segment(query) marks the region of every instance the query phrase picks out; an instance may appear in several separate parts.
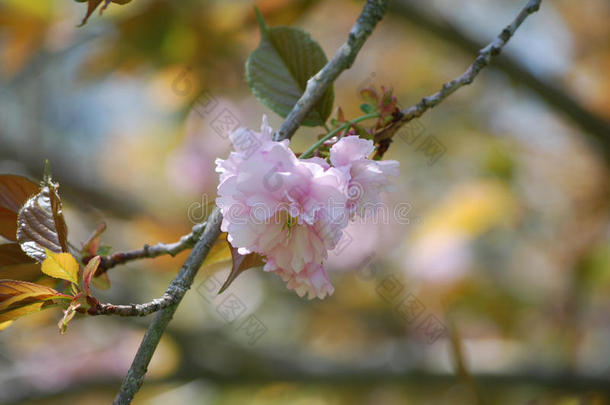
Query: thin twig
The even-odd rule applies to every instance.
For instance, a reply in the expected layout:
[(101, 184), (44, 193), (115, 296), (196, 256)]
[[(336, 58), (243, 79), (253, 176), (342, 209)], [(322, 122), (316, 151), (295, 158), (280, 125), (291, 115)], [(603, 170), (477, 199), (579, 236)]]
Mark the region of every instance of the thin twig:
[(312, 156), (315, 151), (325, 142), (342, 131), (346, 130), (353, 126), (357, 123), (368, 119), (375, 118), (379, 118), (379, 113), (370, 113), (347, 122), (336, 128), (321, 138), (313, 145), (307, 150), (300, 155), (300, 159), (305, 159)]
[[(178, 275), (171, 283), (168, 292), (174, 286), (179, 286), (179, 296), (174, 303), (159, 311), (149, 326), (136, 355), (114, 401), (114, 405), (125, 405), (130, 403), (142, 384), (151, 358), (167, 326), (178, 306), (183, 296), (190, 287), (197, 272), (213, 244), (219, 236), (222, 217), (220, 210), (217, 206), (208, 218), (204, 233), (197, 242)], [(376, 24), (382, 17), (386, 10), (387, 0), (368, 0), (356, 23), (350, 32), (347, 43), (342, 46), (335, 57), (315, 76), (315, 80), (310, 79), (305, 92), (286, 119), (280, 130), (273, 136), (276, 140), (290, 138), (316, 103), (343, 70), (352, 64), (358, 52)]]
[[(124, 252), (117, 252), (107, 256), (102, 257), (96, 274), (102, 274), (112, 267), (132, 261), (145, 258), (154, 258), (163, 255), (169, 255), (174, 256), (185, 250), (193, 247), (205, 229), (206, 222), (193, 225), (192, 232), (181, 237), (179, 241), (172, 243), (158, 243), (152, 246), (146, 245), (143, 248)], [(86, 263), (88, 258), (82, 260)]]
[[(535, 74), (516, 58), (508, 54), (504, 53), (493, 60), (493, 64), (489, 67), (499, 70), (521, 85), (526, 87), (544, 100), (551, 108), (573, 120), (575, 124), (602, 144), (607, 156), (610, 156), (610, 123), (603, 117), (587, 109), (576, 99), (553, 81)], [(389, 3), (389, 11), (394, 15), (399, 15), (416, 26), (458, 47), (463, 51), (469, 53), (476, 53), (486, 45), (470, 36), (461, 29), (440, 16), (433, 16), (422, 8), (423, 3), (416, 0), (400, 0)]]
[[(538, 10), (542, 0), (530, 0), (511, 23), (503, 29), (501, 33), (491, 42), (486, 46), (480, 50), (476, 59), (461, 76), (443, 84), (441, 89), (434, 94), (423, 98), (416, 104), (412, 106), (402, 110), (396, 120), (383, 131), (383, 133), (378, 135), (381, 139), (388, 139), (395, 134), (398, 129), (408, 122), (419, 117), (429, 109), (437, 105), (457, 90), (465, 85), (472, 83), (481, 70), (489, 64), (492, 58), (498, 55), (509, 40), (527, 17)], [(376, 155), (376, 159), (382, 157)]]
[(308, 113), (337, 78), (344, 70), (350, 68), (364, 43), (370, 35), (377, 23), (381, 20), (387, 9), (388, 0), (368, 0), (355, 24), (350, 31), (348, 39), (338, 50), (331, 61), (325, 65), (323, 69), (308, 80), (305, 91), (275, 135), (274, 140), (289, 139), (300, 126)]

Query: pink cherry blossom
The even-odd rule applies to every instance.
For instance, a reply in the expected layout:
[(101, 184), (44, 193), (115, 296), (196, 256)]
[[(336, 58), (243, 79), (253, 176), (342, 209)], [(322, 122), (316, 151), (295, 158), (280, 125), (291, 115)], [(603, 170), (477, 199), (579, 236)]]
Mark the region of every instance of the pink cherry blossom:
[[(243, 128), (230, 135), (236, 151), (231, 153), (228, 159), (215, 161), (221, 180), (216, 201), (224, 216), (221, 229), (228, 232), (228, 240), (242, 254), (256, 252), (266, 257), (265, 270), (277, 272), (282, 278), (289, 281), (289, 286), (302, 295), (307, 292), (310, 297), (323, 296), (332, 292), (332, 287), (323, 269), (317, 269), (342, 236), (342, 229), (347, 225), (348, 217), (345, 212), (347, 183), (344, 173), (316, 159), (299, 160), (289, 148), (289, 141), (275, 142), (271, 139), (272, 131), (264, 118), (260, 134)], [(256, 150), (238, 148), (243, 144), (256, 145)]]
[[(220, 173), (220, 182), (216, 202), (223, 215), (222, 230), (228, 233), (228, 241), (242, 254), (257, 253), (265, 257), (264, 271), (277, 273), (299, 296), (323, 298), (333, 293), (334, 289), (323, 266), (323, 262), (328, 258), (328, 251), (334, 249), (341, 238), (351, 215), (359, 204), (378, 201), (379, 193), (390, 186), (388, 176), (398, 174), (398, 162), (380, 162), (369, 160), (368, 156), (373, 150), (373, 143), (354, 136), (341, 139), (331, 150), (331, 165), (322, 158), (298, 159), (290, 148), (288, 140), (277, 142), (272, 140), (273, 132), (264, 116), (261, 131), (256, 132), (242, 127), (229, 135), (235, 149), (226, 160), (216, 159), (216, 171)], [(357, 196), (350, 195), (349, 186), (362, 185), (362, 192)]]
[(348, 197), (347, 208), (350, 214), (357, 214), (363, 217), (374, 214), (380, 207), (380, 196), (382, 192), (393, 190), (390, 178), (399, 176), (399, 162), (394, 160), (384, 161), (371, 160), (367, 157), (374, 151), (374, 145), (372, 141), (353, 136), (345, 136), (330, 148), (330, 161), (333, 166), (344, 172), (348, 181)]

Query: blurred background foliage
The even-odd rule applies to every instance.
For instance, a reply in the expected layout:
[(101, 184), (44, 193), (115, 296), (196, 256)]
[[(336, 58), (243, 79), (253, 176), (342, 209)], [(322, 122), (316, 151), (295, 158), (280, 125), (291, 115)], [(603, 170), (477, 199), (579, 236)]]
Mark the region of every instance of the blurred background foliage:
[[(398, 134), (385, 158), (400, 160), (402, 173), (396, 192), (387, 196), (388, 221), (349, 225), (350, 239), (328, 261), (336, 294), (323, 301), (306, 302), (284, 288), (280, 280), (259, 271), (244, 272), (223, 296), (208, 295), (205, 282), (227, 276), (227, 263), (206, 266), (180, 308), (152, 362), (148, 379), (134, 403), (279, 404), (472, 404), (479, 400), (495, 404), (609, 404), (610, 370), (610, 238), (608, 215), (608, 121), (610, 117), (610, 5), (606, 0), (549, 1), (521, 27), (500, 59), (474, 81)], [(66, 0), (1, 0), (0, 5), (0, 172), (24, 174), (40, 180), (44, 159), (49, 158), (63, 197), (71, 242), (79, 245), (102, 219), (110, 226), (102, 241), (117, 250), (135, 249), (146, 243), (175, 241), (204, 217), (215, 196), (214, 158), (227, 156), (230, 145), (216, 118), (226, 110), (243, 125), (257, 129), (265, 112), (276, 129), (282, 121), (250, 95), (244, 77), (244, 61), (258, 43), (259, 35), (250, 1), (140, 0), (121, 6), (112, 3), (100, 18), (96, 12), (84, 27), (77, 28), (86, 10), (85, 4)], [(468, 0), (463, 2), (394, 0), (391, 10), (362, 50), (355, 64), (335, 82), (336, 101), (350, 118), (359, 114), (359, 88), (390, 85), (404, 108), (461, 73), (474, 59), (473, 45), (488, 43), (515, 14), (523, 1)], [(62, 337), (57, 333), (55, 310), (21, 319), (0, 334), (0, 403), (109, 403), (131, 361), (149, 319), (81, 316)], [(344, 40), (362, 5), (357, 1), (261, 0), (256, 3), (270, 25), (295, 25), (308, 30), (330, 57)], [(101, 299), (116, 303), (144, 302), (161, 295), (184, 259), (187, 254), (138, 262), (110, 270), (111, 290), (96, 292)], [(230, 293), (246, 308), (235, 322), (224, 321), (219, 308)], [(291, 141), (295, 151), (303, 151), (321, 130), (303, 127)], [(241, 323), (253, 314), (267, 330), (254, 344)], [(417, 145), (432, 136), (445, 151), (434, 163)], [(422, 321), (435, 319), (445, 333), (441, 337), (429, 335)]]

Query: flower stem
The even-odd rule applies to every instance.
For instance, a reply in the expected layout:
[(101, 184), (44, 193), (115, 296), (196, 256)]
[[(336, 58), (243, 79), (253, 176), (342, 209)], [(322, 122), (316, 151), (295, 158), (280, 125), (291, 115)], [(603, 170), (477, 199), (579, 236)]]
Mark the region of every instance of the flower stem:
[(326, 141), (334, 136), (338, 133), (344, 130), (357, 123), (368, 119), (375, 118), (379, 117), (379, 113), (375, 112), (361, 116), (355, 119), (345, 123), (339, 127), (331, 131), (326, 135), (319, 140), (307, 150), (301, 154), (300, 158), (305, 159), (311, 157), (317, 148), (318, 148)]

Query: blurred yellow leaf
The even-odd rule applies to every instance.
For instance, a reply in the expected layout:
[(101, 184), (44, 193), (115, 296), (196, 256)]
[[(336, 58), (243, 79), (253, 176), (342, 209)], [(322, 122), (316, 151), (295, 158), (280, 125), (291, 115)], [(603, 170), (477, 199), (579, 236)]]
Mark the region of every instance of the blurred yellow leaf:
[(473, 237), (479, 235), (495, 225), (513, 217), (515, 210), (515, 199), (506, 185), (500, 181), (488, 180), (483, 180), (457, 186), (454, 190), (450, 191), (441, 203), (427, 214), (420, 231), (419, 236), (442, 231), (453, 231)]
[[(0, 280), (0, 324), (43, 309), (46, 306), (52, 305), (51, 300), (56, 298), (63, 299), (71, 299), (72, 297), (62, 294), (51, 288), (37, 284), (18, 280)], [(9, 325), (1, 325), (5, 327)]]
[(7, 311), (0, 314), (0, 325), (2, 325), (23, 316), (36, 312), (40, 311), (45, 303), (46, 302), (36, 302), (38, 303), (31, 304)]
[(229, 263), (232, 259), (232, 256), (230, 246), (227, 241), (227, 233), (222, 233), (210, 250), (202, 266), (205, 267), (213, 265), (221, 262), (225, 262)]
[(47, 257), (42, 264), (42, 272), (52, 277), (67, 280), (75, 284), (78, 284), (78, 277), (79, 265), (75, 258), (70, 253), (54, 253), (47, 249), (46, 251)]
[(13, 322), (12, 320), (8, 320), (10, 321), (1, 322), (0, 325), (0, 331), (1, 331), (9, 327)]
[(54, 298), (60, 298), (69, 297), (60, 293), (52, 288), (37, 284), (18, 280), (0, 280), (0, 312), (10, 309), (16, 305), (23, 305), (23, 302), (27, 300), (30, 304), (33, 300), (38, 301), (42, 301)]

